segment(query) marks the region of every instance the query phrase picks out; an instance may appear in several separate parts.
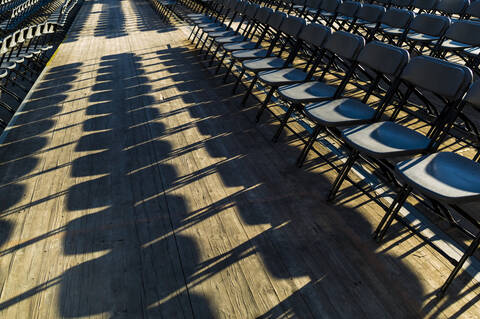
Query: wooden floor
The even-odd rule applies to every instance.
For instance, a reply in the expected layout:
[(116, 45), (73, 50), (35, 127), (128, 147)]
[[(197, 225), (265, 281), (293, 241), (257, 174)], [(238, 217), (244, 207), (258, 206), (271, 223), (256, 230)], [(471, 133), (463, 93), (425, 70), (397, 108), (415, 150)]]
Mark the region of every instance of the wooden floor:
[(68, 317), (111, 318), (310, 318), (476, 318), (480, 317), (479, 284), (463, 271), (443, 300), (436, 300), (435, 293), (452, 268), (448, 261), (412, 233), (397, 226), (381, 246), (372, 241), (370, 234), (382, 216), (382, 209), (354, 190), (335, 207), (323, 201), (336, 173), (320, 160), (310, 160), (304, 169), (295, 169), (294, 164), (301, 143), (291, 135), (284, 135), (276, 145), (270, 142), (276, 121), (271, 118), (256, 126), (253, 120), (256, 109), (253, 100), (247, 109), (238, 107), (242, 94), (231, 96), (231, 83), (226, 85), (209, 70), (186, 39), (187, 27), (163, 25), (145, 0), (91, 0), (85, 2), (69, 34), (10, 128), (0, 148), (0, 318), (45, 318)]

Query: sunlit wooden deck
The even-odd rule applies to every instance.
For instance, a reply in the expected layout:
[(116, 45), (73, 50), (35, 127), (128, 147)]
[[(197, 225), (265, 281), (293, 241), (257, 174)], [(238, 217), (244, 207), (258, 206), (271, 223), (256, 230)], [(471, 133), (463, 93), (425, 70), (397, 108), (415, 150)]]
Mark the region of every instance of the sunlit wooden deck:
[(225, 85), (208, 70), (187, 40), (187, 26), (163, 25), (145, 0), (91, 0), (85, 2), (69, 34), (8, 131), (0, 147), (0, 318), (54, 318), (58, 317), (161, 318), (256, 318), (310, 317), (323, 318), (439, 318), (480, 317), (479, 284), (463, 271), (443, 299), (438, 301), (434, 294), (454, 266), (407, 229), (397, 237), (399, 229), (380, 246), (369, 235), (382, 216), (380, 207), (354, 190), (334, 207), (324, 201), (335, 172), (320, 160), (310, 161), (303, 170), (293, 166), (301, 144), (293, 135), (283, 136), (281, 143), (271, 144), (273, 117), (257, 126), (254, 122), (255, 108), (239, 108), (242, 92), (231, 97), (231, 84)]

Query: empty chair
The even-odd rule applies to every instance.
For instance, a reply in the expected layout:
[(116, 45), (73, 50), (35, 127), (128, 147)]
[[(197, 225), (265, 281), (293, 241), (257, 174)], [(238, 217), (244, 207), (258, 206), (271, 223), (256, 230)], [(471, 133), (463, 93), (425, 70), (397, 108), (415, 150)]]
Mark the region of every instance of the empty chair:
[(436, 47), (433, 53), (436, 57), (446, 58), (447, 53), (453, 54), (454, 56), (463, 60), (468, 67), (475, 67), (476, 61), (476, 55), (471, 53), (479, 50), (480, 42), (480, 22), (464, 20), (459, 20), (452, 25), (447, 31), (443, 39)]
[(375, 5), (369, 4), (365, 4), (357, 13), (356, 18), (352, 32), (362, 34), (370, 32), (371, 28), (369, 26), (374, 25), (374, 31), (378, 28), (385, 13), (386, 9), (382, 6)]
[(353, 24), (356, 20), (356, 15), (359, 10), (362, 6), (362, 4), (358, 2), (352, 1), (345, 1), (339, 5), (335, 16), (332, 17), (328, 25), (337, 30), (343, 30), (350, 31), (351, 28), (353, 28)]
[(258, 122), (263, 112), (277, 88), (284, 85), (308, 81), (311, 80), (320, 64), (322, 64), (323, 52), (323, 44), (331, 34), (331, 28), (318, 24), (308, 24), (302, 31), (299, 36), (305, 51), (308, 50), (311, 57), (310, 61), (305, 66), (303, 70), (293, 67), (289, 67), (290, 61), (286, 61), (286, 67), (285, 68), (259, 72), (258, 77), (259, 81), (270, 87), (270, 88), (264, 101), (256, 116), (256, 121)]
[[(385, 108), (389, 103), (398, 87), (399, 82), (398, 77), (401, 73), (409, 60), (409, 55), (406, 50), (398, 47), (374, 41), (367, 44), (360, 53), (357, 60), (358, 64), (372, 73), (370, 81), (362, 90), (362, 99), (357, 94), (356, 98), (342, 97), (335, 99), (306, 105), (305, 110), (306, 115), (315, 125), (312, 133), (297, 161), (297, 166), (302, 167), (308, 153), (318, 136), (322, 132), (331, 132), (330, 128), (336, 128), (363, 124), (379, 120)], [(377, 106), (375, 110), (371, 105), (369, 100), (376, 91), (379, 91), (379, 83), (386, 78), (390, 80), (381, 87), (388, 90), (385, 94), (381, 93), (380, 101), (376, 101)]]
[[(253, 23), (251, 26), (251, 30), (247, 31), (250, 33), (250, 38), (245, 39), (245, 41), (224, 44), (222, 48), (224, 52), (221, 58), (215, 73), (218, 73), (223, 62), (226, 57), (230, 54), (235, 51), (242, 50), (249, 50), (259, 48), (262, 42), (265, 38), (268, 32), (269, 28), (268, 21), (273, 12), (272, 8), (262, 7), (258, 9), (253, 18)], [(252, 37), (263, 27), (263, 31), (257, 37), (256, 41), (253, 41)], [(283, 19), (284, 15), (280, 13), (276, 13), (280, 18), (279, 25)], [(226, 75), (228, 77), (228, 71)]]
[[(473, 239), (438, 292), (438, 296), (443, 296), (451, 283), (469, 257), (473, 255), (480, 243), (480, 225), (476, 218), (461, 208), (462, 204), (480, 201), (480, 164), (478, 164), (480, 145), (476, 144), (477, 152), (472, 159), (464, 157), (455, 153), (445, 152), (430, 154), (409, 160), (399, 162), (395, 166), (395, 174), (404, 185), (375, 231), (375, 238), (380, 241), (412, 191), (443, 207), (449, 215), (449, 209), (458, 212), (457, 218), (461, 217), (477, 228), (477, 234), (466, 231)], [(458, 108), (459, 113), (467, 105), (480, 110), (480, 82), (477, 81), (469, 90), (463, 102)]]
[(430, 13), (434, 11), (436, 9), (438, 0), (414, 0), (412, 3), (411, 7), (419, 14), (424, 13)]
[[(303, 111), (303, 106), (308, 103), (330, 100), (339, 97), (348, 81), (354, 73), (356, 65), (356, 59), (359, 53), (366, 43), (363, 37), (342, 31), (337, 31), (329, 37), (324, 46), (329, 60), (318, 81), (310, 81), (302, 83), (280, 86), (277, 90), (281, 99), (290, 105), (280, 124), (272, 140), (277, 141), (281, 133), (294, 110)], [(344, 65), (345, 72), (341, 79), (341, 83), (338, 86), (328, 85), (322, 81), (326, 73), (336, 62), (339, 65)]]
[[(409, 47), (410, 53), (416, 52), (418, 54), (422, 54), (425, 47), (432, 49), (439, 41), (446, 31), (450, 24), (450, 20), (448, 17), (429, 14), (420, 14), (414, 18), (404, 40)], [(418, 49), (417, 46), (421, 46)]]
[(451, 17), (454, 15), (456, 15), (460, 17), (464, 15), (467, 8), (470, 4), (470, 0), (439, 0), (436, 7), (435, 11), (439, 12), (440, 14), (445, 15)]
[(471, 3), (466, 10), (464, 15), (464, 19), (475, 20), (480, 20), (480, 1), (472, 1)]
[[(238, 82), (245, 72), (251, 72), (255, 74), (247, 91), (242, 102), (244, 105), (257, 80), (257, 73), (263, 71), (283, 68), (290, 65), (300, 49), (301, 41), (298, 36), (305, 26), (305, 20), (297, 17), (289, 16), (284, 20), (280, 26), (278, 36), (283, 36), (284, 45), (278, 50), (274, 56), (266, 56), (262, 58), (248, 59), (248, 60), (244, 58), (253, 56), (248, 52), (240, 51), (238, 55), (232, 54), (236, 58), (243, 57), (242, 72), (237, 81)], [(288, 51), (288, 56), (285, 60), (281, 57), (284, 50)], [(254, 51), (252, 55), (257, 55)], [(290, 43), (289, 47), (286, 43)]]
[[(245, 2), (245, 6), (242, 8), (240, 10), (241, 19), (236, 27), (235, 34), (233, 35), (221, 37), (216, 37), (212, 39), (211, 46), (215, 45), (216, 48), (213, 52), (210, 64), (210, 66), (213, 62), (217, 52), (221, 48), (226, 44), (243, 42), (249, 39), (250, 33), (252, 31), (252, 27), (257, 23), (254, 18), (260, 6), (256, 4), (249, 4)], [(208, 54), (209, 50), (207, 50), (206, 55)]]
[(410, 8), (412, 5), (413, 0), (392, 0), (391, 5), (392, 7), (401, 8)]
[(301, 16), (310, 21), (314, 20), (313, 19), (316, 15), (323, 1), (324, 0), (307, 0), (304, 8), (302, 12), (301, 11)]
[(365, 24), (365, 28), (369, 30), (368, 34), (369, 40), (381, 40), (385, 41), (390, 44), (396, 44), (402, 41), (406, 35), (410, 26), (411, 22), (416, 15), (412, 12), (405, 9), (389, 8), (386, 12), (382, 19), (381, 23), (378, 27), (376, 23)]
[(315, 12), (310, 12), (315, 15), (314, 16), (312, 20), (314, 22), (318, 21), (318, 20), (322, 21), (328, 25), (335, 16), (337, 11), (338, 7), (342, 2), (341, 0), (323, 0), (321, 4), (319, 9)]
[[(445, 131), (452, 120), (452, 115), (456, 113), (456, 108), (472, 81), (472, 71), (467, 67), (426, 56), (419, 56), (412, 59), (400, 76), (401, 81), (408, 87), (399, 104), (394, 106), (395, 110), (390, 115), (389, 120), (368, 124), (342, 130), (342, 138), (349, 146), (351, 150), (347, 160), (335, 181), (328, 197), (330, 201), (334, 199), (341, 185), (354, 164), (361, 155), (385, 170), (386, 174), (390, 172), (388, 168), (392, 166), (388, 159), (427, 153), (435, 151), (445, 136)], [(419, 98), (424, 103), (432, 103), (422, 98), (428, 92), (438, 97), (443, 104), (440, 115), (436, 117), (426, 135), (412, 129), (408, 128), (397, 122), (400, 111), (412, 96)]]
[[(282, 30), (279, 28), (283, 25), (284, 21), (287, 17), (284, 13), (277, 11), (269, 16), (267, 24), (264, 29), (260, 37), (263, 37), (270, 33), (269, 37), (266, 39), (269, 44), (267, 49), (260, 47), (260, 42), (257, 42), (258, 45), (253, 49), (244, 49), (236, 50), (232, 51), (230, 56), (231, 60), (230, 65), (224, 77), (224, 81), (226, 81), (228, 76), (236, 62), (240, 62), (251, 59), (254, 59), (271, 56), (272, 55), (277, 43), (280, 39), (282, 35)], [(235, 92), (236, 88), (240, 82), (246, 69), (242, 68), (241, 74), (238, 78), (233, 90)]]

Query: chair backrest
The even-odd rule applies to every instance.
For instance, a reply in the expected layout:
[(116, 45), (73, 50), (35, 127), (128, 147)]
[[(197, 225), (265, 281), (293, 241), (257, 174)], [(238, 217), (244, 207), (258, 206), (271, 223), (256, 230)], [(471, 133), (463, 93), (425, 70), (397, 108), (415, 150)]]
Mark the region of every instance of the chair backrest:
[(249, 4), (246, 8), (245, 13), (244, 13), (247, 18), (248, 16), (248, 19), (253, 19), (258, 11), (260, 7), (258, 4)]
[(281, 25), (283, 21), (287, 16), (286, 14), (282, 12), (276, 11), (271, 14), (267, 22), (270, 27), (276, 30), (278, 30)]
[(362, 49), (365, 45), (365, 39), (361, 36), (346, 32), (341, 31), (337, 31), (332, 34), (327, 40), (324, 46), (325, 49), (343, 58), (350, 60), (355, 60)]
[(250, 4), (246, 1), (239, 1), (237, 5), (236, 5), (234, 9), (237, 13), (244, 14), (246, 11), (249, 5)]
[(299, 36), (300, 39), (313, 46), (318, 47), (322, 47), (324, 43), (329, 37), (332, 33), (331, 28), (317, 23), (313, 23), (306, 26), (302, 31)]
[(292, 5), (300, 5), (304, 6), (306, 2), (306, 0), (290, 0), (292, 1)]
[(357, 60), (360, 64), (368, 66), (370, 69), (383, 74), (396, 77), (399, 76), (410, 59), (408, 51), (402, 48), (376, 41), (372, 41), (365, 46), (360, 53)]
[(475, 45), (480, 45), (480, 22), (471, 21), (465, 20), (459, 20), (451, 25), (447, 30), (445, 34), (446, 38), (459, 42), (467, 44)]
[(339, 6), (342, 2), (341, 0), (323, 0), (320, 6), (320, 10), (330, 12), (336, 12)]
[(465, 14), (469, 17), (480, 18), (480, 1), (477, 0), (472, 2), (471, 3), (466, 10)]
[(265, 7), (261, 7), (257, 12), (255, 16), (255, 18), (258, 22), (262, 24), (266, 24), (269, 20), (270, 16), (272, 15), (273, 11), (271, 8)]
[(463, 15), (466, 9), (470, 4), (470, 0), (439, 0), (436, 7), (436, 10), (440, 12), (444, 13), (448, 15), (456, 14)]
[(411, 59), (410, 63), (407, 65), (401, 75), (401, 79), (416, 87), (424, 89), (443, 97), (451, 101), (455, 101), (461, 99), (472, 82), (473, 76), (472, 71), (468, 68), (464, 66), (428, 56), (418, 56)]
[(415, 16), (415, 14), (411, 11), (404, 9), (393, 8), (389, 8), (386, 12), (382, 19), (382, 23), (384, 24), (392, 27), (405, 29), (408, 28)]
[(391, 5), (400, 8), (407, 8), (411, 6), (413, 1), (411, 0), (392, 0)]
[(362, 6), (362, 4), (358, 2), (352, 1), (345, 1), (339, 5), (337, 11), (339, 15), (344, 16), (351, 17), (355, 17), (357, 12)]
[(303, 19), (295, 16), (289, 16), (283, 20), (283, 22), (280, 27), (280, 30), (284, 33), (292, 37), (298, 37), (299, 34), (305, 26), (307, 22)]
[(356, 17), (363, 20), (371, 22), (379, 22), (382, 18), (384, 15), (386, 11), (385, 7), (377, 5), (371, 4), (364, 4), (358, 11)]
[(466, 102), (475, 108), (480, 111), (480, 81), (475, 81), (469, 89), (464, 99), (465, 101)]
[(306, 7), (310, 9), (318, 9), (322, 3), (322, 0), (307, 0), (306, 3)]
[(412, 4), (413, 7), (421, 10), (430, 11), (434, 10), (436, 8), (438, 0), (414, 0)]
[(433, 36), (441, 36), (446, 30), (450, 24), (450, 20), (448, 17), (435, 15), (431, 14), (420, 14), (415, 17), (410, 25), (410, 29), (417, 32), (422, 33)]

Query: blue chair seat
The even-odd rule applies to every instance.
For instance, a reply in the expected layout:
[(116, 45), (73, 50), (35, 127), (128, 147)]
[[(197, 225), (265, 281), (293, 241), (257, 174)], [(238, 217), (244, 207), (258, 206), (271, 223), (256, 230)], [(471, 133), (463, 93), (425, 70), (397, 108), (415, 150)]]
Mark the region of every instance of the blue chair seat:
[(305, 112), (308, 117), (317, 123), (321, 124), (323, 126), (332, 127), (345, 125), (361, 124), (369, 121), (373, 119), (376, 113), (374, 109), (356, 99), (348, 98), (341, 98), (338, 99), (309, 104), (305, 108)]
[(419, 133), (394, 122), (387, 121), (372, 124), (368, 124), (346, 129), (342, 131), (342, 135), (347, 143), (364, 153), (377, 158), (388, 158), (406, 155), (417, 154), (426, 149), (430, 143), (430, 139)]
[(213, 38), (224, 37), (231, 36), (235, 35), (235, 32), (232, 30), (223, 30), (225, 31), (208, 32), (208, 36)]
[(469, 159), (454, 153), (444, 152), (440, 152), (400, 162), (396, 166), (396, 171), (400, 179), (405, 179), (408, 183), (416, 188), (426, 195), (439, 201), (450, 203), (462, 203), (468, 201), (480, 199), (480, 164)]
[(402, 35), (405, 31), (405, 29), (400, 28), (396, 28), (382, 25), (381, 24), (380, 29), (387, 34), (394, 35)]
[(414, 41), (421, 42), (430, 42), (438, 40), (440, 38), (437, 36), (433, 36), (426, 34), (413, 32), (407, 34), (407, 38)]
[(450, 39), (446, 39), (448, 40), (442, 41), (444, 42), (440, 45), (444, 48), (451, 50), (462, 50), (467, 48), (472, 47), (472, 45), (456, 41)]
[(281, 86), (278, 90), (278, 93), (285, 99), (295, 102), (300, 103), (304, 103), (320, 101), (333, 98), (337, 88), (328, 85), (322, 82), (313, 81), (304, 83)]
[(215, 42), (220, 44), (224, 44), (237, 42), (241, 42), (246, 39), (243, 36), (239, 35), (232, 35), (234, 36), (220, 37), (215, 39)]
[(242, 41), (244, 42), (239, 42), (226, 44), (223, 46), (224, 50), (228, 51), (245, 50), (254, 49), (256, 45), (255, 43), (247, 41)]
[(241, 60), (254, 59), (263, 58), (267, 56), (268, 51), (264, 49), (254, 49), (250, 50), (246, 50), (236, 51), (232, 53), (232, 56), (236, 59)]
[(306, 81), (307, 73), (295, 68), (284, 68), (286, 69), (264, 71), (259, 73), (259, 79), (263, 82), (271, 86), (278, 86), (295, 83)]

